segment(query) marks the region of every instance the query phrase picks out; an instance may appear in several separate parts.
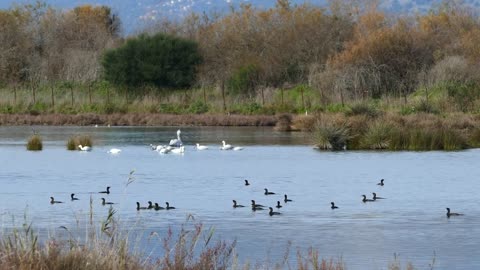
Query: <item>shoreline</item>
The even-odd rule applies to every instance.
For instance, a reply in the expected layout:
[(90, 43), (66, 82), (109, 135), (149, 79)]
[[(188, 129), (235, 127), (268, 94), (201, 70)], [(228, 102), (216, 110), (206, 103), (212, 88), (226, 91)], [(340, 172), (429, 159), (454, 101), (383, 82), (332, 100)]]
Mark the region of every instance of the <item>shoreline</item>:
[(40, 125), (63, 126), (83, 126), (100, 125), (123, 126), (273, 126), (277, 123), (277, 116), (271, 115), (234, 115), (212, 114), (188, 114), (184, 115), (166, 114), (138, 113), (129, 113), (123, 114), (119, 113), (109, 114), (82, 113), (73, 115), (65, 114), (40, 114), (36, 115), (28, 114), (0, 114), (0, 126), (17, 126)]

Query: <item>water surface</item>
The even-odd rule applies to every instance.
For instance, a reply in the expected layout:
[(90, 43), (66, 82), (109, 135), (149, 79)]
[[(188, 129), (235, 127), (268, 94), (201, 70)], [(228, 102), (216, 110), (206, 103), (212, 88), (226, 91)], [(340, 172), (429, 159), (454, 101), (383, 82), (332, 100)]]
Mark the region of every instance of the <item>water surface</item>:
[[(34, 127), (44, 138), (44, 150), (40, 152), (25, 151), (25, 139), (33, 133), (30, 127), (0, 127), (0, 209), (2, 228), (8, 228), (22, 223), (25, 212), (39, 230), (46, 230), (62, 226), (77, 229), (88, 216), (90, 195), (94, 200), (94, 211), (98, 217), (106, 216), (107, 208), (100, 205), (101, 195), (96, 193), (108, 185), (112, 187), (107, 199), (116, 203), (117, 217), (139, 233), (148, 235), (152, 232), (165, 233), (169, 227), (176, 228), (185, 223), (189, 214), (207, 227), (214, 227), (216, 239), (237, 240), (237, 251), (240, 259), (262, 263), (282, 261), (288, 245), (291, 243), (290, 262), (293, 267), (297, 248), (305, 251), (310, 247), (317, 248), (323, 257), (342, 257), (349, 269), (385, 269), (397, 254), (402, 263), (411, 262), (418, 268), (426, 269), (435, 257), (435, 269), (480, 269), (480, 208), (478, 204), (478, 191), (480, 187), (479, 150), (451, 152), (319, 152), (311, 148), (304, 133), (277, 133), (268, 128), (182, 128), (182, 138), (187, 147), (185, 155), (162, 155), (148, 149), (150, 143), (165, 143), (175, 136), (176, 128)], [(90, 134), (95, 142), (93, 152), (65, 151), (66, 140), (73, 134)], [(247, 207), (251, 199), (268, 206), (274, 206), (277, 200), (282, 201), (281, 216), (269, 217), (266, 211), (253, 212), (248, 208), (232, 209), (232, 198)], [(135, 201), (145, 204), (149, 199), (163, 205), (167, 201), (179, 209), (172, 211), (135, 211)], [(246, 147), (243, 151), (219, 151), (220, 140)], [(372, 191), (387, 199), (371, 203), (361, 203), (361, 194), (371, 195)], [(450, 207), (453, 211), (465, 213), (465, 216), (446, 219), (444, 207)], [(205, 151), (194, 151), (193, 144), (198, 142), (211, 147)], [(112, 147), (122, 148), (121, 154), (114, 156), (105, 153)], [(135, 170), (133, 183), (125, 186), (130, 170)], [(50, 205), (49, 196), (66, 202), (60, 205)], [(68, 197), (73, 191), (81, 200), (71, 203)], [(282, 200), (285, 193), (294, 201), (285, 205)], [(278, 194), (270, 196), (263, 195), (264, 187)], [(143, 246), (147, 249), (157, 244), (146, 240)], [(375, 185), (381, 177), (385, 179), (385, 187)], [(332, 211), (330, 207), (331, 200), (341, 208)], [(250, 179), (251, 186), (243, 186), (243, 179)]]

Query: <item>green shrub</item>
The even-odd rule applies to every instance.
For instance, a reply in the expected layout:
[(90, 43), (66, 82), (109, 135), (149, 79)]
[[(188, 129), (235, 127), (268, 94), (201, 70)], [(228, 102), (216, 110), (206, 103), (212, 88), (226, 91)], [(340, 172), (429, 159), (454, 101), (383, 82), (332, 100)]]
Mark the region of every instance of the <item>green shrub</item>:
[(351, 105), (349, 109), (350, 110), (347, 110), (345, 114), (348, 116), (360, 115), (364, 115), (373, 118), (379, 115), (379, 113), (377, 109), (373, 106), (367, 103), (356, 103), (352, 105)]
[(38, 135), (33, 135), (28, 139), (27, 146), (27, 150), (32, 151), (41, 151), (43, 148), (42, 140), (40, 136)]
[(362, 136), (360, 144), (362, 148), (367, 149), (385, 149), (389, 148), (390, 138), (392, 129), (393, 129), (391, 125), (386, 123), (383, 121), (376, 121), (368, 126), (366, 133)]
[(315, 147), (319, 149), (326, 150), (332, 150), (336, 151), (345, 149), (350, 138), (350, 130), (345, 123), (340, 124), (320, 119), (317, 123), (315, 128), (314, 135), (314, 139)]
[(226, 86), (229, 93), (235, 95), (241, 95), (250, 96), (255, 93), (255, 88), (258, 82), (260, 71), (256, 65), (250, 64), (240, 68), (234, 72), (232, 76), (227, 80)]
[(331, 104), (328, 104), (326, 107), (326, 112), (336, 113), (341, 112), (345, 112), (349, 109), (347, 107), (339, 103), (335, 103)]
[(190, 113), (197, 114), (201, 114), (205, 113), (209, 111), (209, 106), (202, 101), (197, 101), (193, 103), (189, 106), (189, 107), (187, 111)]
[(76, 150), (80, 150), (78, 146), (80, 146), (79, 145), (92, 147), (93, 144), (92, 141), (91, 137), (88, 135), (78, 135), (76, 136), (70, 137), (66, 144), (67, 150), (73, 151)]
[(432, 103), (427, 102), (427, 101), (422, 99), (419, 103), (415, 105), (415, 112), (417, 112), (437, 114), (439, 113), (439, 110), (435, 108), (432, 104)]

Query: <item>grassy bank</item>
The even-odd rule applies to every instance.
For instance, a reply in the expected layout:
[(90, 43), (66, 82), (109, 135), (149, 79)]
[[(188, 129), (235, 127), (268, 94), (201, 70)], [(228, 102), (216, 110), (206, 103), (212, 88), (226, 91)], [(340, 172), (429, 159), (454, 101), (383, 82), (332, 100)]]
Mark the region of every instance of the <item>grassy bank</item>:
[(411, 150), (415, 151), (434, 150), (458, 150), (480, 146), (480, 116), (468, 114), (453, 114), (439, 115), (423, 113), (408, 115), (404, 115), (389, 113), (377, 113), (373, 115), (369, 111), (356, 114), (346, 114), (342, 113), (332, 114), (320, 114), (313, 116), (303, 116), (295, 118), (292, 124), (295, 128), (312, 132), (312, 142), (318, 149), (340, 150), (344, 149), (353, 150)]

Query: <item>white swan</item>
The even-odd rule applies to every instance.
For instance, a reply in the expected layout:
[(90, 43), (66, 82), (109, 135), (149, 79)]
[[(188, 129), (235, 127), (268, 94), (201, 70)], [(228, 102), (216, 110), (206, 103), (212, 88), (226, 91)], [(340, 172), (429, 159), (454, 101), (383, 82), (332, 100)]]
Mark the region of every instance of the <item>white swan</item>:
[(171, 150), (170, 148), (164, 147), (166, 148), (162, 148), (158, 150), (156, 150), (156, 151), (162, 154), (166, 154), (170, 152)]
[(224, 141), (222, 141), (222, 145), (224, 145), (219, 149), (224, 150), (232, 150), (233, 148), (233, 146), (229, 144), (225, 144), (227, 143)]
[(79, 149), (82, 151), (91, 151), (91, 147), (87, 146), (78, 145)]
[(183, 143), (182, 142), (180, 137), (181, 131), (179, 130), (177, 130), (177, 139), (174, 139), (170, 140), (169, 145), (171, 146), (178, 147), (182, 146)]
[(174, 148), (170, 150), (171, 153), (178, 154), (183, 154), (185, 150), (184, 146), (182, 146), (178, 148)]
[(199, 144), (198, 142), (196, 145), (196, 149), (199, 150), (207, 150), (208, 148), (208, 146), (204, 146)]
[(232, 149), (235, 151), (239, 151), (243, 150), (243, 147), (237, 146)]
[(108, 153), (115, 155), (115, 154), (119, 154), (122, 150), (117, 148), (113, 148), (109, 150)]

